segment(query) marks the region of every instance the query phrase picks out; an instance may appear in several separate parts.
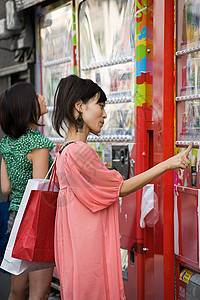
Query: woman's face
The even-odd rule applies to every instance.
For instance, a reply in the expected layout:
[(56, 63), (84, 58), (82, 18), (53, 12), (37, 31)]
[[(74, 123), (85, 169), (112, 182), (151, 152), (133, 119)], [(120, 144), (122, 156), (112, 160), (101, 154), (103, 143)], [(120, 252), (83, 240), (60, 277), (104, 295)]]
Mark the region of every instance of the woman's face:
[(99, 96), (98, 92), (94, 97), (89, 100), (86, 104), (82, 104), (82, 116), (84, 123), (85, 128), (89, 130), (89, 132), (96, 133), (100, 133), (101, 129), (104, 124), (104, 121), (107, 117), (107, 115), (105, 111), (105, 102), (99, 103), (98, 102)]
[(39, 94), (37, 94), (38, 100), (40, 107), (41, 116), (47, 113), (48, 112), (48, 108), (47, 110), (45, 99), (43, 95)]

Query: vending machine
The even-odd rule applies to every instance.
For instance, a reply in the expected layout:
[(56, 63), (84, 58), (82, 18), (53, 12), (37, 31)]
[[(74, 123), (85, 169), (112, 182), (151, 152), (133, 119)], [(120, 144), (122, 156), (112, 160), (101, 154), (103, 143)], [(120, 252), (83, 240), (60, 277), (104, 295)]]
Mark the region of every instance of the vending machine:
[(176, 120), (176, 152), (181, 152), (189, 143), (192, 139), (194, 142), (194, 147), (190, 154), (190, 167), (185, 170), (180, 170), (176, 173), (175, 182), (175, 211), (174, 215), (175, 219), (175, 248), (176, 270), (176, 299), (199, 299), (200, 295), (200, 218), (199, 214), (200, 196), (200, 152), (199, 148), (200, 128), (199, 120), (200, 106), (200, 57), (199, 53), (200, 49), (200, 38), (199, 40), (200, 25), (199, 21), (200, 15), (200, 0), (188, 0), (186, 1), (177, 1), (176, 38), (176, 96), (176, 109), (177, 113)]
[[(100, 1), (88, 0), (80, 1), (77, 12), (78, 28), (79, 35), (78, 40), (80, 65), (79, 63), (81, 77), (90, 78), (101, 86), (106, 93), (108, 99), (106, 105), (107, 119), (100, 135), (96, 136), (91, 134), (88, 138), (88, 142), (97, 152), (103, 163), (109, 168), (113, 168), (119, 171), (125, 180), (153, 166), (153, 136), (152, 103), (153, 63), (153, 1), (136, 1), (130, 0), (124, 1), (104, 0)], [(154, 241), (152, 228), (156, 222), (157, 218), (154, 202), (154, 186), (150, 185), (146, 194), (141, 190), (126, 197), (119, 199), (119, 220), (121, 251), (122, 269), (126, 296), (128, 300), (135, 299), (141, 300), (148, 297), (152, 283), (152, 271), (151, 266), (153, 259), (153, 247), (145, 248), (145, 239), (148, 245)], [(141, 218), (142, 212), (144, 219), (151, 210), (151, 215), (148, 220), (150, 229), (146, 238), (143, 224)], [(145, 204), (141, 207), (143, 200), (147, 199), (148, 191), (152, 200), (152, 208), (147, 210)], [(146, 270), (150, 267), (150, 273)]]

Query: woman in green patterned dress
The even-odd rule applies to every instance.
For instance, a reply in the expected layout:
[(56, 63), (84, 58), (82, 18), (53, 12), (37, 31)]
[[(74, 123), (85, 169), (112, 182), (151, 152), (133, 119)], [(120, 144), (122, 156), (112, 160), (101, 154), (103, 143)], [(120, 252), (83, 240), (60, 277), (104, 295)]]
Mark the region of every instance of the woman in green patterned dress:
[[(4, 195), (11, 195), (10, 211), (10, 215), (8, 223), (8, 235), (10, 232), (26, 186), (29, 179), (34, 178), (44, 178), (52, 161), (50, 153), (54, 146), (52, 142), (38, 131), (36, 130), (40, 116), (48, 112), (43, 96), (36, 93), (32, 84), (28, 83), (17, 83), (12, 86), (1, 94), (0, 99), (0, 126), (5, 134), (0, 143), (0, 153), (2, 154), (1, 171), (1, 190)], [(11, 275), (11, 290), (8, 300), (25, 300), (29, 297), (29, 300), (43, 300), (48, 299), (53, 269), (51, 268), (18, 275)]]

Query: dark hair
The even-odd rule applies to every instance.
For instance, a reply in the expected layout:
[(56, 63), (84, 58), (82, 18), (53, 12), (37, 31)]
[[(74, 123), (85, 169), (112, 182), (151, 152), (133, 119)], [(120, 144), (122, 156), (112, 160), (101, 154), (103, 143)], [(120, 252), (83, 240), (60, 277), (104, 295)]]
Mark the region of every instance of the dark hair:
[(89, 79), (83, 79), (75, 75), (70, 75), (61, 79), (56, 90), (54, 101), (54, 108), (52, 116), (52, 120), (53, 126), (57, 133), (61, 136), (60, 131), (61, 127), (63, 130), (63, 123), (67, 126), (70, 124), (75, 124), (76, 127), (76, 121), (74, 117), (73, 111), (75, 104), (78, 100), (82, 100), (84, 104), (86, 103), (98, 93), (99, 93), (99, 97), (98, 102), (99, 103), (105, 102), (107, 99), (105, 94), (103, 90), (96, 83)]
[(31, 123), (38, 125), (38, 115), (40, 115), (40, 107), (37, 95), (34, 86), (30, 83), (21, 82), (13, 85), (9, 88), (4, 91), (0, 96), (0, 125), (4, 133), (11, 138), (15, 139), (20, 137), (21, 135), (26, 134), (28, 128)]

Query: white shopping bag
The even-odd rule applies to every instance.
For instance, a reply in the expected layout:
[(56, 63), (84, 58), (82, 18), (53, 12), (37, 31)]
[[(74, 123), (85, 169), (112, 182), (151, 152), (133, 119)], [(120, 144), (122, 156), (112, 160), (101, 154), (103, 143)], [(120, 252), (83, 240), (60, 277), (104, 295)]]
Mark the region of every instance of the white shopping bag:
[[(36, 270), (54, 267), (54, 263), (48, 262), (35, 262), (18, 259), (12, 257), (12, 252), (15, 242), (15, 241), (21, 221), (31, 192), (31, 190), (40, 190), (47, 191), (49, 187), (49, 182), (51, 182), (47, 179), (30, 179), (26, 187), (20, 206), (14, 222), (13, 226), (8, 242), (2, 262), (0, 268), (1, 268), (8, 272), (13, 274), (18, 275), (24, 272), (28, 272)], [(54, 190), (56, 193), (59, 189), (55, 186), (54, 185)], [(51, 185), (50, 190), (52, 190), (52, 186)]]

